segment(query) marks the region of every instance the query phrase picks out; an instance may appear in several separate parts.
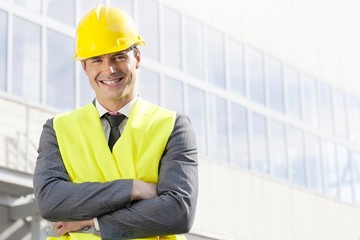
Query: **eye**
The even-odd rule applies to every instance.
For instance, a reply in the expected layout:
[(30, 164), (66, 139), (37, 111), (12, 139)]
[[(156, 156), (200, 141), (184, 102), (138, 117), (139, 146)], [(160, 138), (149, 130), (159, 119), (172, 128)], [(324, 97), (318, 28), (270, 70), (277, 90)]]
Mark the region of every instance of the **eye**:
[(91, 58), (91, 63), (94, 64), (101, 63), (102, 61), (102, 59), (100, 58), (93, 58), (92, 60)]
[(120, 61), (127, 60), (127, 55), (123, 54), (117, 54), (119, 55), (115, 55), (114, 58), (116, 61)]

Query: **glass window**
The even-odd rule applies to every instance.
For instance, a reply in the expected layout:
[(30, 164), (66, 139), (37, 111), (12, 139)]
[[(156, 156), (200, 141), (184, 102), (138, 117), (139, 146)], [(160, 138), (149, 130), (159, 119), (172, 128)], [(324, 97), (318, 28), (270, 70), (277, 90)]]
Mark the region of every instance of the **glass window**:
[(41, 13), (41, 0), (14, 0), (14, 3), (23, 7), (29, 10), (37, 13)]
[(284, 98), (283, 89), (284, 89), (283, 85), (282, 70), (282, 66), (280, 62), (276, 60), (271, 58), (267, 58), (266, 65), (267, 63), (266, 70), (268, 83), (269, 99), (269, 104), (270, 108), (276, 111), (283, 113), (284, 111)]
[(322, 183), (323, 185), (322, 178), (321, 160), (320, 149), (320, 145), (319, 140), (317, 137), (307, 134), (305, 136), (305, 159), (307, 164), (308, 176), (308, 186), (313, 190), (318, 192), (322, 192)]
[(349, 138), (350, 142), (360, 147), (360, 103), (359, 99), (352, 96), (348, 96), (348, 122), (349, 134)]
[(246, 51), (248, 66), (248, 73), (250, 88), (250, 94), (251, 100), (252, 100), (257, 103), (265, 106), (265, 92), (264, 73), (263, 60), (263, 56), (261, 52), (254, 49), (248, 48), (247, 53)]
[(209, 28), (207, 30), (207, 63), (208, 81), (216, 86), (225, 89), (226, 84), (225, 81), (225, 67), (224, 44), (224, 38), (222, 33), (213, 29)]
[[(133, 16), (133, 9), (134, 11), (133, 4), (134, 0), (111, 0), (111, 4), (112, 6), (120, 8), (125, 11), (131, 16)], [(83, 1), (87, 1), (89, 0), (85, 0)]]
[(180, 81), (176, 79), (169, 77), (166, 76), (164, 82), (164, 101), (163, 106), (177, 112), (182, 113), (184, 112), (183, 105), (184, 101), (183, 94), (183, 83)]
[(185, 41), (185, 52), (186, 56), (185, 63), (186, 72), (190, 75), (197, 78), (203, 80), (203, 34), (202, 27), (201, 23), (190, 18), (185, 18), (185, 34), (186, 32)]
[(338, 145), (337, 148), (337, 156), (339, 176), (340, 188), (340, 199), (344, 201), (352, 203), (353, 202), (353, 198), (352, 177), (352, 172), (351, 161), (348, 149), (342, 146)]
[(233, 40), (229, 40), (228, 43), (228, 51), (229, 71), (230, 83), (231, 85), (230, 90), (237, 94), (244, 96), (245, 96), (245, 83), (244, 56), (244, 52), (242, 44), (238, 42)]
[(301, 186), (306, 187), (306, 178), (305, 165), (304, 156), (303, 137), (303, 133), (298, 129), (291, 127), (289, 127), (287, 133), (288, 149), (288, 153), (290, 168), (290, 177), (292, 182), (297, 185)]
[(199, 153), (205, 155), (206, 153), (206, 135), (205, 100), (205, 95), (204, 91), (200, 90), (200, 89), (189, 86), (188, 85), (187, 98), (188, 96), (187, 104), (188, 114), (191, 120), (194, 130), (196, 134), (197, 144)]
[(146, 58), (150, 58), (156, 61), (159, 61), (159, 7), (157, 2), (150, 0), (142, 1), (141, 4), (138, 4), (138, 26), (140, 34), (146, 41), (146, 46), (142, 50), (142, 56)]
[(360, 202), (360, 153), (354, 153), (352, 154), (353, 164), (353, 170), (354, 182), (355, 202), (359, 204)]
[(270, 159), (272, 170), (273, 175), (277, 177), (285, 180), (288, 179), (288, 168), (286, 156), (286, 151), (285, 132), (285, 128), (283, 124), (279, 122), (275, 121), (271, 121), (270, 134), (271, 134), (270, 139)]
[(266, 121), (265, 117), (255, 113), (252, 113), (251, 124), (252, 122), (252, 137), (251, 147), (252, 159), (252, 168), (256, 170), (257, 171), (265, 173), (269, 173), (268, 155), (267, 144), (267, 134)]
[(49, 30), (47, 32), (47, 64), (46, 97), (46, 103), (51, 106), (57, 108), (66, 110), (74, 108), (75, 104), (75, 98), (74, 96), (75, 92), (74, 87), (75, 83), (74, 76), (74, 66), (73, 55), (74, 51), (73, 46), (73, 39), (53, 31)]
[(172, 67), (179, 69), (181, 68), (181, 48), (180, 21), (180, 14), (177, 12), (164, 7), (164, 63)]
[(41, 62), (41, 30), (40, 26), (29, 22), (23, 19), (14, 16), (14, 25), (13, 29), (14, 33), (12, 69), (12, 92), (17, 95), (36, 102), (40, 102)]
[(303, 118), (306, 124), (316, 128), (318, 127), (317, 110), (317, 103), (316, 88), (316, 84), (315, 79), (307, 75), (302, 74), (301, 73), (300, 78), (302, 82), (303, 102)]
[[(103, 4), (105, 2), (102, 0), (80, 0), (79, 3), (79, 15), (80, 13), (79, 19), (80, 19), (89, 11), (94, 8), (99, 4)], [(119, 0), (117, 0), (111, 5), (116, 5), (115, 3), (117, 2), (123, 2)]]
[(95, 97), (95, 94), (93, 89), (92, 89), (88, 79), (83, 70), (81, 66), (80, 67), (80, 62), (77, 62), (78, 66), (80, 69), (80, 76), (79, 91), (80, 105), (82, 106), (87, 104), (92, 101)]
[(286, 113), (290, 116), (294, 118), (299, 120), (301, 119), (301, 115), (300, 86), (297, 71), (291, 68), (285, 66), (284, 71), (285, 90), (286, 96)]
[(7, 15), (4, 11), (0, 11), (0, 29), (2, 29), (2, 31), (0, 31), (0, 49), (2, 49), (0, 52), (0, 91), (5, 91), (6, 89), (6, 82), (7, 76), (6, 78), (7, 70), (6, 72), (7, 64)]
[(210, 145), (209, 149), (210, 157), (219, 161), (227, 162), (228, 156), (228, 140), (227, 121), (226, 100), (217, 96), (211, 95), (210, 98), (209, 111), (210, 109), (210, 126), (208, 127), (209, 135), (209, 141)]
[(345, 100), (343, 92), (340, 91), (335, 89), (333, 93), (334, 111), (334, 117), (335, 135), (340, 138), (345, 139), (347, 139), (347, 131), (346, 127), (347, 127), (346, 121)]
[(331, 91), (331, 87), (327, 84), (320, 82), (319, 89), (319, 112), (320, 128), (324, 134), (332, 135), (333, 133), (333, 127), (332, 102)]
[(62, 23), (72, 26), (74, 26), (75, 20), (75, 1), (71, 0), (46, 0), (47, 12), (47, 16), (48, 16)]
[(231, 138), (232, 144), (231, 155), (231, 159), (233, 163), (244, 168), (250, 168), (249, 146), (248, 141), (248, 127), (247, 112), (246, 108), (237, 104), (233, 103), (231, 105)]
[(154, 104), (160, 104), (160, 98), (159, 100), (160, 94), (160, 77), (158, 73), (142, 68), (140, 68), (140, 72), (139, 76), (141, 76), (137, 79), (137, 83), (139, 87), (139, 91), (142, 98)]
[(331, 197), (337, 198), (339, 197), (338, 182), (338, 167), (336, 159), (335, 144), (331, 142), (327, 141), (324, 141), (322, 147), (322, 153), (324, 177), (325, 194)]

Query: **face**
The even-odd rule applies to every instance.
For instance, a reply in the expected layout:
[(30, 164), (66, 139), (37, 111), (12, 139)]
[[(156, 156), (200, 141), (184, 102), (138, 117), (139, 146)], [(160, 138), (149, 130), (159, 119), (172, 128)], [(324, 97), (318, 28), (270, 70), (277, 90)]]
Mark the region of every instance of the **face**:
[(129, 48), (129, 49), (123, 51), (97, 56), (81, 61), (85, 73), (88, 77), (91, 86), (95, 91), (97, 99), (102, 105), (110, 110), (114, 111), (119, 109), (130, 101), (135, 97), (136, 69), (138, 69), (140, 65), (140, 53), (138, 49)]

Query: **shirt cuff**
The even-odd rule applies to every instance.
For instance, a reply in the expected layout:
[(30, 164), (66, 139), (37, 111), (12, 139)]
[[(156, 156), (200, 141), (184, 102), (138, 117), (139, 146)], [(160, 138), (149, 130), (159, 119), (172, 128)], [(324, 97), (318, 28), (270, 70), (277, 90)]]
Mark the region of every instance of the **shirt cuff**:
[(93, 218), (94, 223), (94, 227), (96, 231), (100, 231), (99, 223), (98, 222), (97, 218)]

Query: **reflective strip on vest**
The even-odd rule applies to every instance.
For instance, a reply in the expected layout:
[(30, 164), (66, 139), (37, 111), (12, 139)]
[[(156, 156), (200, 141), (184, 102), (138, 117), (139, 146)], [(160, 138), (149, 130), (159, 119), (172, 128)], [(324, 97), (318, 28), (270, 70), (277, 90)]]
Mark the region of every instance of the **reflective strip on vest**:
[[(109, 148), (107, 142), (96, 107), (91, 103), (83, 107), (68, 113), (59, 115), (54, 118), (54, 128), (62, 158), (67, 171), (72, 182), (76, 183), (87, 182), (106, 182), (118, 179), (139, 179), (148, 182), (158, 182), (158, 171), (159, 163), (170, 135), (174, 126), (176, 114), (173, 112), (147, 102), (141, 99), (138, 99), (131, 112), (124, 130), (121, 136), (115, 144), (112, 153)], [(60, 239), (63, 240), (97, 240), (102, 238), (91, 234), (79, 233), (72, 233), (68, 236), (63, 236), (59, 238), (49, 237), (48, 240)], [(170, 236), (161, 236), (141, 239), (187, 239), (182, 235), (172, 235)]]

